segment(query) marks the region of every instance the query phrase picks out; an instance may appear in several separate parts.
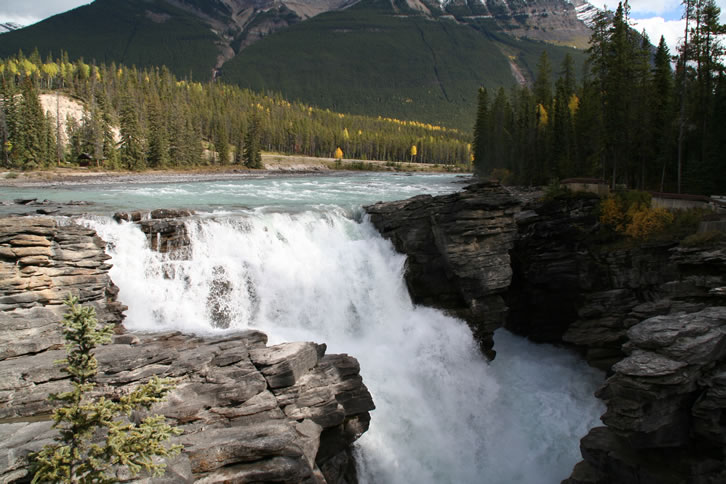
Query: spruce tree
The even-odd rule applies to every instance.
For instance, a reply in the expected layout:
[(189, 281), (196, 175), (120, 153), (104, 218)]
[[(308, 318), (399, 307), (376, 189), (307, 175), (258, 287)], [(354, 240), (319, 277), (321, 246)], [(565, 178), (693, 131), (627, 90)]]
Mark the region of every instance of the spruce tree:
[(480, 176), (485, 175), (490, 167), (487, 167), (487, 146), (490, 135), (489, 132), (489, 107), (488, 92), (485, 87), (480, 87), (478, 94), (478, 102), (476, 119), (474, 129), (472, 148), (474, 159), (474, 164), (475, 172)]
[(651, 95), (652, 142), (655, 153), (655, 158), (660, 174), (658, 189), (662, 192), (665, 188), (665, 182), (668, 166), (673, 157), (673, 153), (675, 133), (673, 123), (675, 115), (674, 102), (674, 87), (670, 51), (662, 35), (655, 54), (651, 85), (652, 97)]
[(162, 106), (157, 98), (150, 105), (148, 111), (149, 118), (148, 121), (149, 128), (148, 157), (148, 165), (153, 168), (162, 168), (166, 167), (170, 164), (169, 143), (169, 137), (165, 120), (162, 111)]
[(245, 165), (249, 168), (257, 169), (263, 167), (261, 159), (260, 140), (260, 120), (258, 115), (255, 112), (251, 117), (249, 124), (248, 130), (245, 137), (245, 142), (244, 153)]
[(136, 107), (133, 103), (130, 98), (126, 98), (123, 102), (121, 110), (120, 121), (121, 142), (120, 145), (120, 155), (122, 164), (129, 170), (139, 170), (146, 167), (145, 158), (144, 140), (138, 118)]
[(170, 380), (156, 377), (115, 401), (91, 395), (96, 387), (95, 379), (98, 371), (98, 364), (94, 354), (95, 347), (110, 342), (113, 329), (109, 326), (98, 327), (93, 307), (80, 306), (76, 297), (69, 297), (65, 303), (69, 308), (62, 321), (67, 357), (62, 363), (66, 365), (63, 371), (69, 375), (73, 390), (50, 395), (51, 399), (64, 404), (53, 413), (53, 427), (59, 431), (55, 443), (46, 445), (40, 452), (32, 456), (33, 483), (46, 482), (90, 482), (106, 483), (115, 482), (115, 467), (124, 465), (134, 476), (142, 471), (159, 476), (165, 472), (165, 463), (154, 458), (172, 456), (180, 452), (180, 446), (166, 447), (165, 442), (173, 435), (179, 435), (181, 431), (167, 424), (163, 415), (146, 416), (139, 424), (131, 421), (131, 414), (137, 410), (149, 410), (153, 404), (163, 401), (173, 387)]
[(549, 111), (552, 100), (552, 81), (551, 77), (552, 73), (551, 65), (546, 51), (543, 51), (537, 65), (537, 74), (534, 83), (533, 90), (537, 103), (543, 105), (545, 109)]

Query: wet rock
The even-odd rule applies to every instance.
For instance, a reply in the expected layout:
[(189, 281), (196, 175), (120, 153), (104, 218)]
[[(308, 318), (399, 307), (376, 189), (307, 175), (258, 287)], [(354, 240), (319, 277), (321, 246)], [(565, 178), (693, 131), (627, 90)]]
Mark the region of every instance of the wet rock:
[(462, 192), (436, 197), (422, 195), (404, 201), (380, 203), (366, 207), (372, 222), (385, 238), (390, 239), (398, 251), (408, 255), (405, 277), (413, 302), (442, 308), (468, 321), (486, 354), (493, 358), (492, 332), (504, 323), (507, 310), (501, 295), (509, 286), (512, 274), (509, 255), (516, 233), (515, 215), (519, 212), (520, 202), (496, 182), (483, 182), (466, 187)]
[(113, 217), (117, 222), (125, 221), (137, 223), (146, 235), (151, 249), (163, 253), (168, 253), (178, 260), (186, 258), (190, 242), (186, 226), (187, 220), (190, 216), (194, 215), (194, 211), (178, 209), (159, 209), (149, 212), (138, 211), (132, 212), (116, 212)]

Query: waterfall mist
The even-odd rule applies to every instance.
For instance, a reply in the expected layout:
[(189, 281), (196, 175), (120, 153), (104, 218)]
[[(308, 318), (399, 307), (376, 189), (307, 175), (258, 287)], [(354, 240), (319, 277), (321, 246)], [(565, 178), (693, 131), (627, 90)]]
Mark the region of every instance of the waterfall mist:
[(352, 220), (341, 208), (328, 206), (295, 213), (258, 209), (230, 214), (195, 217), (186, 224), (191, 242), (189, 259), (177, 260), (150, 250), (142, 232), (135, 225), (98, 217), (86, 219), (108, 243), (113, 266), (111, 277), (120, 289), (119, 299), (129, 307), (125, 324), (129, 329), (149, 331), (175, 330), (203, 334), (252, 328), (267, 332), (272, 343), (303, 340), (327, 343), (329, 353), (349, 353), (360, 361), (362, 375), (378, 407), (372, 414), (371, 429), (356, 443), (361, 483), (555, 483), (568, 476), (579, 457), (579, 440), (597, 421), (604, 408), (592, 395), (602, 377), (574, 356), (552, 347), (534, 345), (500, 330), (496, 336), (498, 358), (490, 365), (482, 357), (467, 325), (434, 309), (412, 305), (403, 277), (405, 259), (365, 221)]

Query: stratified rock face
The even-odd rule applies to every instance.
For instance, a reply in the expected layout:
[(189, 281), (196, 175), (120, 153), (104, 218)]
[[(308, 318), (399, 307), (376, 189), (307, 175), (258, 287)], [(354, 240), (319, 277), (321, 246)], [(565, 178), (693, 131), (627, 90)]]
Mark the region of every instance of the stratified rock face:
[(606, 426), (594, 429), (580, 442), (584, 460), (566, 483), (637, 483), (641, 484), (710, 483), (726, 482), (726, 307), (711, 307), (695, 313), (652, 317), (627, 330), (628, 343), (623, 347), (628, 356), (612, 367), (614, 372), (597, 395), (607, 403), (607, 411), (602, 419)]
[(372, 222), (383, 236), (391, 240), (397, 250), (408, 255), (405, 277), (412, 299), (416, 303), (442, 308), (467, 321), (472, 328), (484, 351), (492, 358), (492, 334), (504, 321), (507, 309), (500, 294), (508, 288), (512, 276), (509, 254), (516, 232), (514, 217), (521, 204), (496, 182), (482, 182), (465, 188), (462, 192), (441, 196), (422, 195), (403, 201), (380, 203), (365, 208)]
[(125, 307), (114, 301), (118, 290), (107, 273), (111, 266), (106, 261), (110, 258), (104, 253), (105, 244), (93, 231), (74, 224), (60, 226), (57, 221), (46, 217), (10, 217), (0, 219), (0, 359), (43, 351), (63, 344), (56, 326), (66, 308), (61, 303), (70, 294), (77, 296), (81, 302), (94, 306), (101, 322), (120, 322)]
[(600, 199), (580, 199), (559, 200), (536, 205), (533, 210), (523, 211), (518, 219), (519, 233), (512, 254), (514, 277), (507, 299), (511, 309), (507, 327), (536, 341), (570, 343), (583, 350), (590, 364), (607, 371), (626, 355), (621, 348), (628, 340), (628, 329), (647, 318), (659, 315), (699, 311), (709, 306), (724, 304), (726, 299), (717, 289), (726, 286), (726, 245), (697, 248), (679, 247), (673, 242), (613, 250), (604, 250), (592, 244), (587, 235), (599, 228), (595, 209)]
[[(177, 333), (155, 334), (125, 334), (120, 326), (112, 344), (96, 349), (99, 365), (98, 392), (113, 399), (155, 375), (174, 378), (178, 384), (164, 403), (154, 408), (184, 431), (175, 441), (185, 448), (170, 464), (165, 476), (150, 482), (204, 482), (357, 483), (351, 445), (368, 427), (373, 401), (361, 378), (357, 361), (348, 355), (325, 355), (325, 346), (312, 343), (288, 343), (266, 348), (267, 335), (256, 331), (237, 332), (218, 337), (202, 338)], [(27, 455), (52, 441), (54, 434), (47, 419), (53, 408), (47, 394), (71, 388), (57, 361), (65, 357), (59, 322), (66, 308), (60, 302), (70, 290), (105, 314), (105, 321), (120, 324), (122, 307), (108, 299), (110, 282), (103, 242), (90, 230), (71, 224), (59, 226), (54, 220), (42, 218), (0, 219), (0, 302), (0, 482), (19, 482), (27, 479)], [(75, 270), (94, 270), (79, 278)], [(120, 481), (132, 481), (131, 475), (118, 475)], [(33, 281), (32, 277), (41, 277), (42, 284)]]

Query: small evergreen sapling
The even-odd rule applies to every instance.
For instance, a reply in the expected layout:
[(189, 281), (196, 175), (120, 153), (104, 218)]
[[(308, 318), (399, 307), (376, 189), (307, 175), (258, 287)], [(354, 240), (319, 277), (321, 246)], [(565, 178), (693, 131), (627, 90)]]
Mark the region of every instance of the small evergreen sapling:
[(55, 443), (46, 445), (40, 452), (32, 456), (34, 477), (32, 482), (89, 482), (100, 483), (115, 482), (115, 466), (125, 466), (134, 476), (143, 470), (154, 475), (163, 475), (166, 465), (159, 457), (168, 457), (178, 454), (182, 446), (164, 446), (169, 437), (181, 434), (180, 430), (167, 424), (162, 415), (147, 416), (138, 424), (129, 419), (133, 411), (150, 408), (154, 403), (162, 401), (173, 388), (171, 380), (156, 377), (115, 401), (91, 395), (96, 386), (95, 380), (98, 370), (98, 364), (93, 352), (96, 347), (110, 342), (112, 331), (110, 326), (98, 327), (94, 308), (79, 305), (77, 297), (70, 297), (64, 302), (69, 308), (61, 322), (66, 345), (67, 358), (60, 361), (67, 366), (62, 370), (69, 374), (73, 390), (50, 395), (50, 399), (63, 402), (64, 406), (55, 410), (53, 427), (60, 431)]

